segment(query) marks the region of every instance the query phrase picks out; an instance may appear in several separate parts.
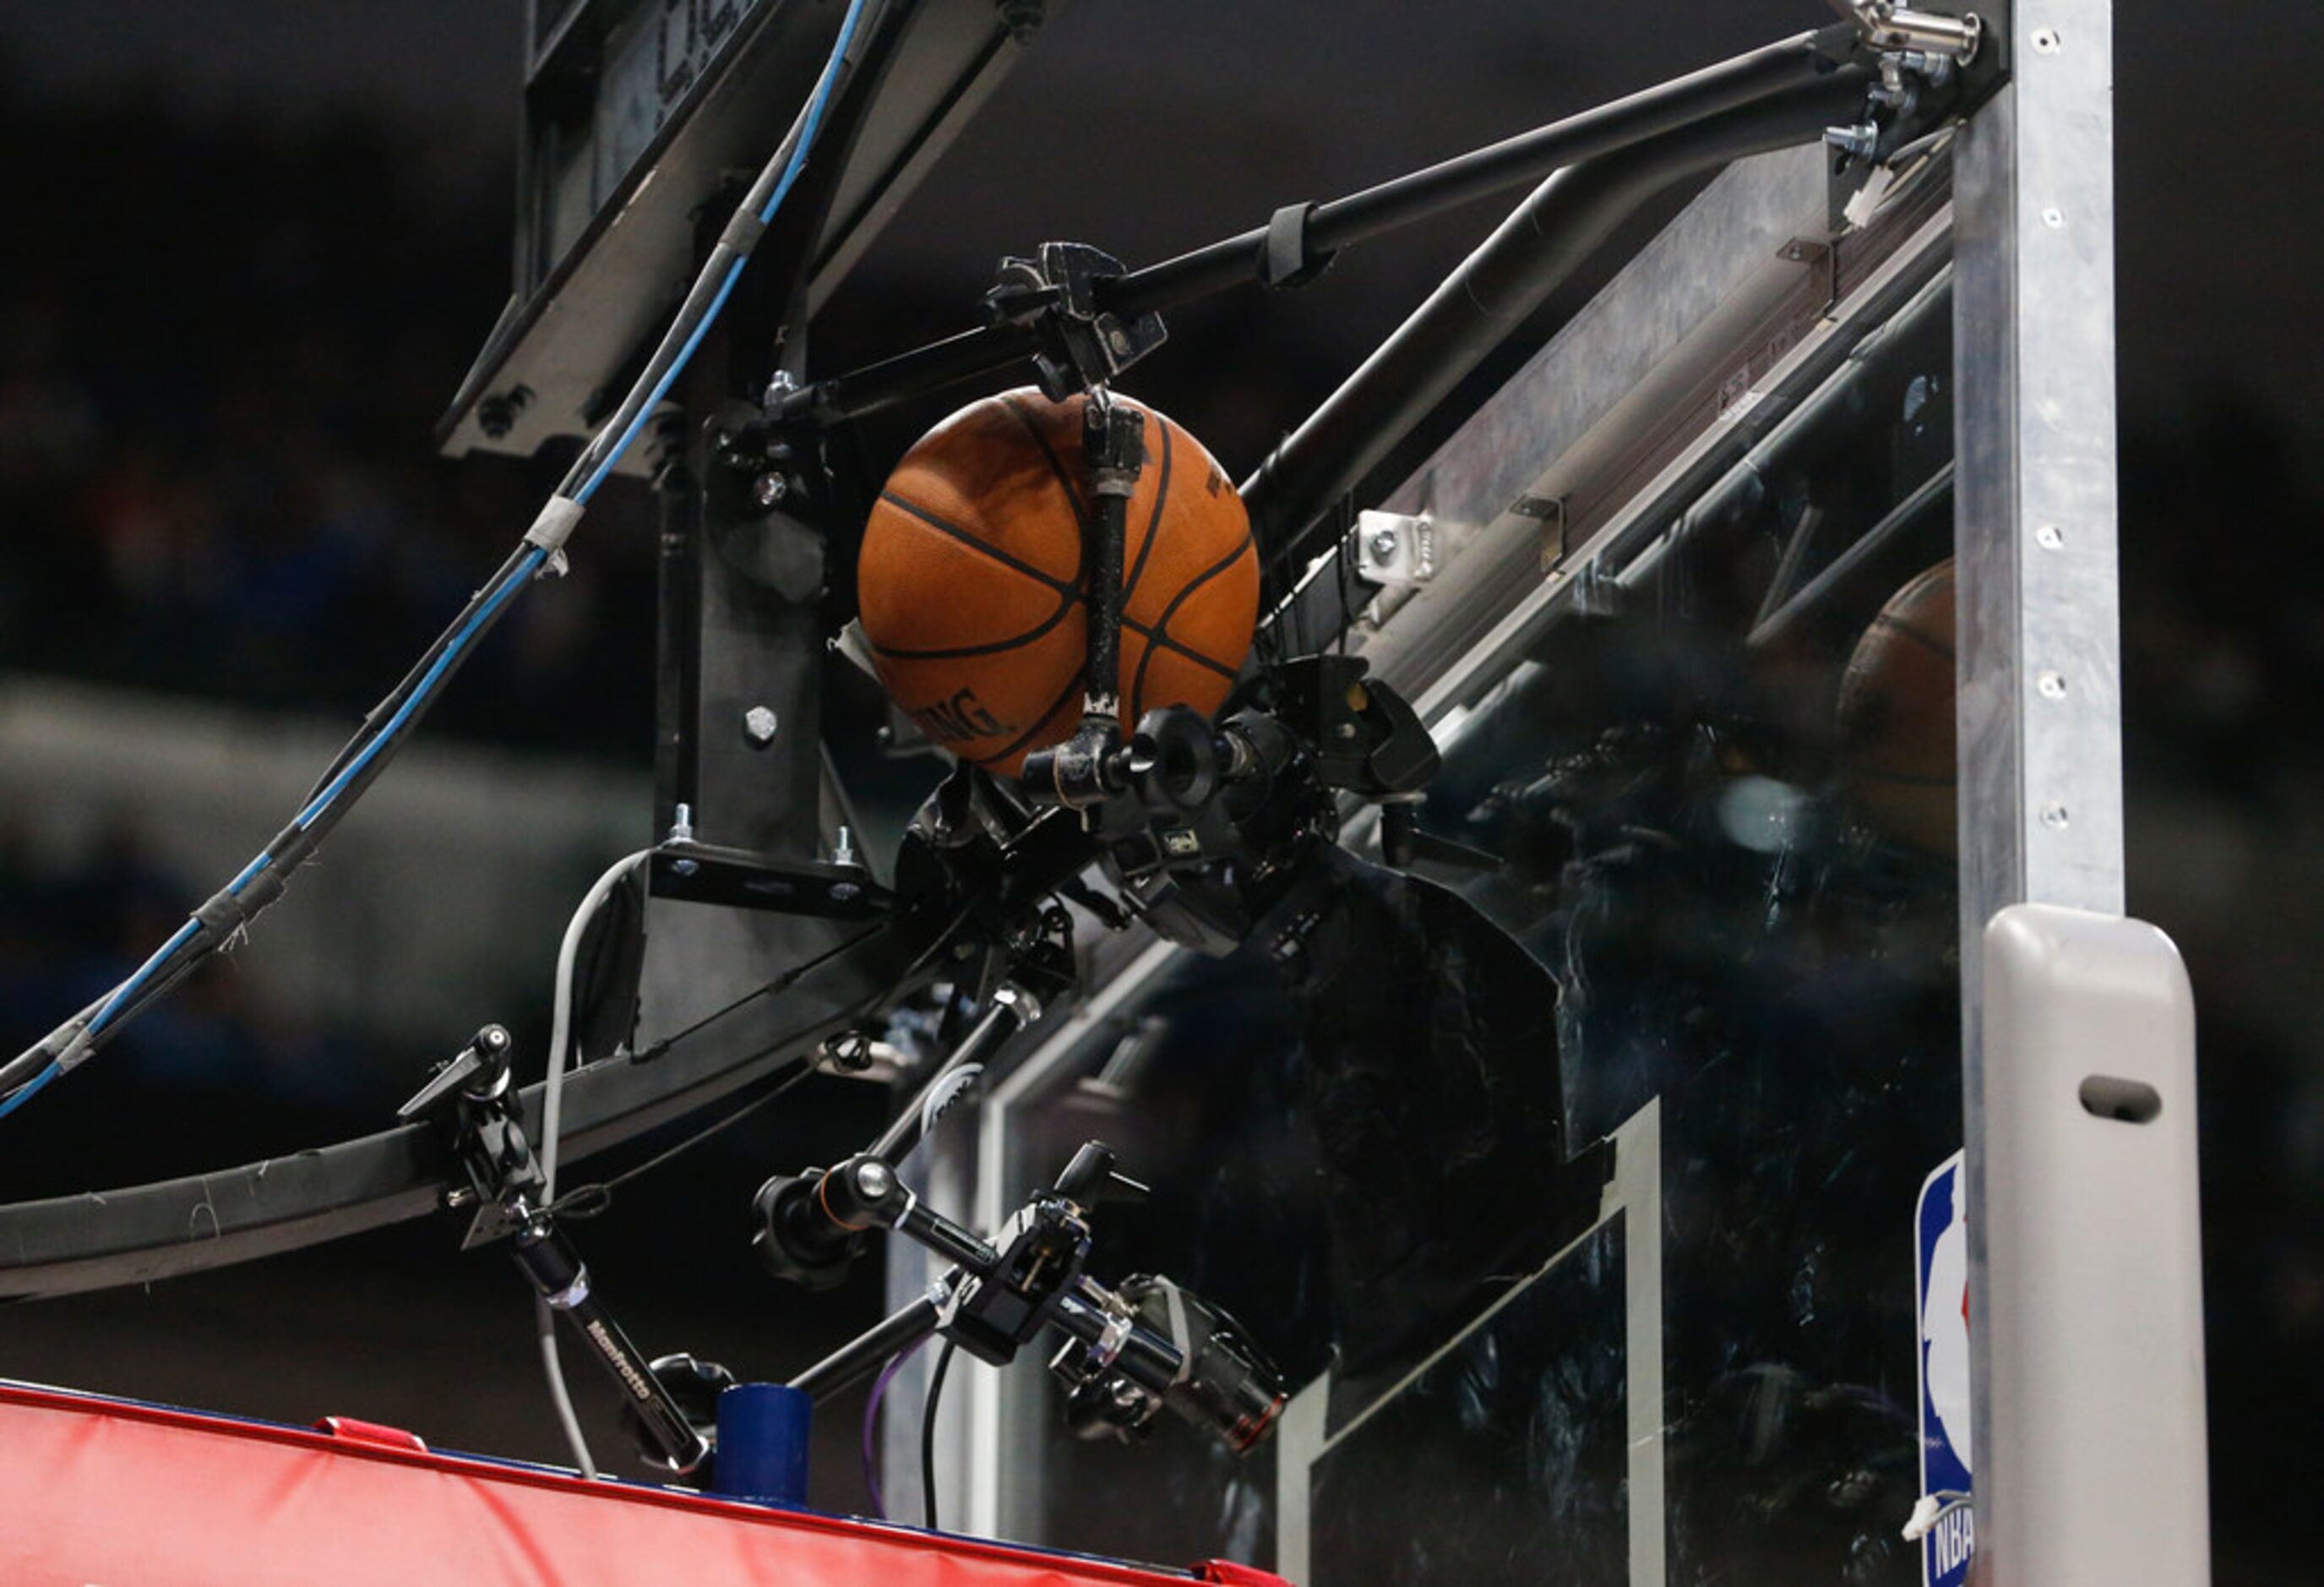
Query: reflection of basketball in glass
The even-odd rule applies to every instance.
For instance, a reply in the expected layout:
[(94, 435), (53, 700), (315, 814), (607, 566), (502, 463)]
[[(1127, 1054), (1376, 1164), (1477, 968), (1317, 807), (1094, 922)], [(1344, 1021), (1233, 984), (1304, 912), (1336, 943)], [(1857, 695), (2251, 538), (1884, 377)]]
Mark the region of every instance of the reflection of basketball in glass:
[(1889, 600), (1862, 636), (1850, 657), (1838, 693), (1838, 719), (1849, 783), (1859, 809), (1883, 835), (1935, 854), (1956, 853), (1955, 596), (1952, 561), (1949, 558), (1917, 576)]
[[(976, 402), (954, 414), (918, 440), (891, 475), (865, 529), (857, 573), (862, 623), (881, 681), (897, 705), (941, 746), (996, 773), (1014, 774), (1028, 752), (1065, 740), (1081, 716), (1086, 641), (1084, 577), (1088, 490), (1082, 457), (1083, 397), (1054, 404), (1027, 387)], [(1259, 577), (1247, 516), (1235, 489), (1205, 449), (1176, 423), (1148, 408), (1144, 423), (1145, 460), (1127, 515), (1119, 697), (1125, 732), (1152, 707), (1182, 704), (1208, 714), (1220, 706), (1251, 643)]]

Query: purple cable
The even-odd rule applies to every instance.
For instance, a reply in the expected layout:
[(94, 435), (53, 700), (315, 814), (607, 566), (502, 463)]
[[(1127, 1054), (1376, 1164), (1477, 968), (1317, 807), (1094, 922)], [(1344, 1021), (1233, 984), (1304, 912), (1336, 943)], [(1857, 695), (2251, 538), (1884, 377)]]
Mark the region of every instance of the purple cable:
[(878, 1463), (874, 1443), (880, 1406), (886, 1391), (899, 1369), (927, 1342), (926, 1336), (896, 1353), (881, 1371), (870, 1393), (863, 1419), (862, 1439), (862, 1471), (876, 1518), (887, 1520), (885, 1503), (877, 1475)]

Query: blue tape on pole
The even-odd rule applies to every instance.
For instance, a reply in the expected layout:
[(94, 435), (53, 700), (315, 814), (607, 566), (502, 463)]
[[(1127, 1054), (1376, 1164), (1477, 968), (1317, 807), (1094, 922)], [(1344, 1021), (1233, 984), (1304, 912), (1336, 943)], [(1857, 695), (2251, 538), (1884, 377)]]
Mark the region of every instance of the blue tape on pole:
[(717, 1440), (714, 1468), (715, 1490), (729, 1497), (793, 1507), (806, 1504), (813, 1399), (807, 1392), (779, 1383), (746, 1383), (728, 1388), (717, 1400)]

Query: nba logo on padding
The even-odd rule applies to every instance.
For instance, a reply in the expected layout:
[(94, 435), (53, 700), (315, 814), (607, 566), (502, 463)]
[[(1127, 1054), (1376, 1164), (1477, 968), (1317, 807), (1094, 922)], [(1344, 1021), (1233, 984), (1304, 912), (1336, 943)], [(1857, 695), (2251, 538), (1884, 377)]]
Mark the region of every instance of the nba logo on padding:
[(1956, 1152), (1924, 1180), (1916, 1209), (1916, 1307), (1919, 1322), (1919, 1407), (1921, 1489), (1941, 1507), (1932, 1527), (1921, 1540), (1924, 1582), (1930, 1587), (1953, 1587), (1966, 1582), (1974, 1545), (1975, 1514), (1969, 1502), (1972, 1472), (1966, 1196), (1962, 1154)]

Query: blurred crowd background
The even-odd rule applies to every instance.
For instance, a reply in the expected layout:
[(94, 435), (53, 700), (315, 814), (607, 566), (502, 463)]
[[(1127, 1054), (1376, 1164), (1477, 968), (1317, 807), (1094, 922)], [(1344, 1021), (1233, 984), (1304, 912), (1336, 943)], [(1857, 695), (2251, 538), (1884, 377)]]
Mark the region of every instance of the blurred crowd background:
[[(506, 295), (521, 6), (361, 5), (268, 42), (296, 7), (257, 6), (217, 39), (251, 64), (175, 59), (196, 6), (100, 5), (102, 27), (38, 5), (0, 4), (0, 152), (11, 208), (0, 250), (0, 685), (59, 680), (352, 726), (496, 563), (555, 478), (555, 460), (437, 459), (430, 430)], [(2303, 0), (2225, 5), (2199, 23), (2154, 0), (2132, 0), (2119, 21), (2124, 579), (2132, 910), (2168, 928), (2190, 960), (2200, 1009), (2215, 1506), (2222, 1581), (2283, 1582), (2301, 1573), (2291, 1457), (2324, 1411), (2324, 593), (2310, 543), (2324, 522), (2313, 272), (2324, 120), (2302, 73), (2324, 54), (2324, 23)], [(5, 1123), (0, 1190), (75, 1188), (369, 1129), (423, 1058), (361, 1026), (275, 1006), (232, 970), (202, 977), (124, 1040), (114, 1062)], [(429, 736), (582, 763), (632, 782), (651, 760), (653, 503), (628, 485), (610, 494), (557, 598), (526, 602), (430, 720)], [(454, 1264), (438, 1230), (180, 1287), (196, 1298), (73, 1302), (0, 1318), (0, 1372), (298, 1416), (295, 1392), (344, 1390), (324, 1366), (277, 1374), (230, 1360), (234, 1309), (379, 1282), (386, 1312)], [(0, 804), (0, 1047), (12, 1052), (122, 975), (217, 878), (180, 872), (98, 812), (87, 839), (60, 851), (18, 809)], [(1165, 401), (1239, 473), (1397, 316), (1481, 217), (1403, 263), (1357, 277), (1344, 324), (1313, 301), (1247, 379), (1200, 389), (1204, 321), (1183, 331)], [(965, 322), (992, 250), (939, 251), (963, 198), (935, 197), (844, 298), (835, 343), (874, 349)], [(1285, 157), (1336, 190), (1539, 118), (1518, 72), (1502, 71), (1442, 126), (1412, 125), (1396, 153), (1373, 125), (1362, 161), (1337, 163), (1321, 132), (1349, 106), (1277, 101), (1257, 121), (1306, 129)], [(495, 1324), (501, 1371), (468, 1420), (411, 1389), (402, 1414), (554, 1455), (521, 1357), (526, 1318), (512, 1277), (467, 1265), (451, 1284)], [(781, 1302), (718, 1277), (682, 1300), (650, 1300), (653, 1323), (767, 1342)], [(1204, 184), (1227, 230), (1297, 195), (1259, 169), (1144, 173), (1150, 187)], [(511, 955), (503, 1018), (539, 1020), (558, 918)], [(329, 33), (345, 93), (269, 91), (293, 43)], [(143, 1361), (136, 1342), (192, 1316), (216, 1321), (217, 1349), (193, 1368)], [(1738, 43), (1822, 20), (1805, 2), (1736, 8)], [(1711, 45), (1602, 68), (1609, 88), (1681, 69), (1722, 51)], [(1314, 28), (1329, 6), (1251, 6), (1222, 28)], [(1478, 3), (1471, 57), (1536, 36)], [(404, 1345), (452, 1373), (467, 1354), (420, 1321)], [(775, 1144), (762, 1136), (722, 1169), (743, 1196)], [(347, 1319), (303, 1302), (320, 1361)], [(306, 1406), (397, 1418), (396, 1388), (366, 1403)], [(616, 1240), (660, 1240), (650, 1199)], [(2247, 158), (2256, 106), (2268, 106), (2267, 160)], [(1135, 252), (1150, 214), (1097, 241)], [(1016, 190), (994, 227), (1042, 204)], [(2233, 38), (2277, 42), (2249, 60)]]

